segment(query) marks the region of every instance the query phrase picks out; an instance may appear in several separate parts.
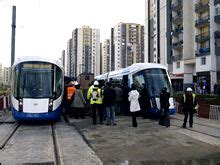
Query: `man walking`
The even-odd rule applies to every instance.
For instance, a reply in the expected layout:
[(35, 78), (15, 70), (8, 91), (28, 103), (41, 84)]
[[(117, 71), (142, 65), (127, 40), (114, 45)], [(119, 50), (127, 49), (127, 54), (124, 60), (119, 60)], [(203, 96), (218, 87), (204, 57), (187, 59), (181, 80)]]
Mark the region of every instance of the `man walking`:
[(193, 92), (192, 94), (192, 90), (189, 86), (186, 90), (186, 92), (183, 96), (182, 100), (183, 110), (185, 116), (184, 118), (184, 122), (182, 126), (182, 128), (186, 128), (186, 125), (188, 117), (189, 115), (189, 124), (191, 129), (193, 126), (193, 115), (196, 111), (195, 109), (197, 106), (197, 101), (196, 96)]

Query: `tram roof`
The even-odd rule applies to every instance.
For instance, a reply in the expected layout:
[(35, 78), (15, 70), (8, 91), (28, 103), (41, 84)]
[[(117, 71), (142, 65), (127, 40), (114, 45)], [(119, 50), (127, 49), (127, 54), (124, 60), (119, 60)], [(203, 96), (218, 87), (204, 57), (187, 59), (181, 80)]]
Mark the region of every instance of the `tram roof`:
[(126, 68), (123, 68), (119, 70), (113, 71), (100, 75), (99, 75), (94, 78), (99, 80), (103, 79), (106, 79), (108, 75), (108, 78), (116, 77), (130, 74), (133, 74), (137, 72), (145, 69), (156, 68), (166, 69), (166, 67), (160, 64), (150, 63), (135, 63), (130, 66)]
[(51, 59), (38, 56), (22, 56), (24, 57), (20, 57), (16, 59), (13, 65), (13, 67), (19, 64), (20, 63), (25, 62), (29, 62), (33, 61), (38, 62), (48, 62), (56, 65), (60, 67), (61, 68), (63, 68), (62, 64), (60, 60)]

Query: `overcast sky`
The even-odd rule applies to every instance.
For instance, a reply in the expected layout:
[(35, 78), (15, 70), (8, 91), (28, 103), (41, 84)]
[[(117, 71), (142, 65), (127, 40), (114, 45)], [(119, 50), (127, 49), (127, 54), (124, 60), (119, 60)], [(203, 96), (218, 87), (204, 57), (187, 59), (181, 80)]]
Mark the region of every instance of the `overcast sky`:
[(110, 37), (110, 28), (113, 27), (120, 22), (127, 22), (144, 24), (145, 10), (145, 0), (0, 0), (0, 62), (5, 66), (10, 66), (11, 36), (12, 6), (15, 5), (17, 10), (16, 29), (16, 47), (15, 58), (22, 56), (42, 56), (56, 59), (61, 57), (62, 50), (66, 50), (67, 45), (67, 41), (71, 36), (72, 30), (80, 27), (83, 25), (88, 25), (92, 28), (100, 29), (101, 33), (101, 42), (105, 39)]

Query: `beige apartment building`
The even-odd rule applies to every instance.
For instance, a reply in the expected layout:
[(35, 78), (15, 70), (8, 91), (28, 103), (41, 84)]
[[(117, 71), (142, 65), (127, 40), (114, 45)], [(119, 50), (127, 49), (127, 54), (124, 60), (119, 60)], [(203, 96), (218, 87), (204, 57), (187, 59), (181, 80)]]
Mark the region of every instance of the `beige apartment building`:
[(75, 77), (76, 78), (79, 74), (86, 73), (91, 73), (95, 75), (95, 76), (100, 74), (100, 30), (98, 29), (94, 29), (84, 25), (80, 28), (77, 28), (73, 30), (72, 34), (72, 38), (68, 41), (67, 52), (67, 75), (71, 77)]
[(111, 38), (113, 39), (112, 43), (114, 48), (110, 48), (115, 52), (113, 52), (114, 56), (112, 63), (112, 65), (114, 65), (111, 69), (111, 71), (113, 67), (115, 71), (116, 70), (132, 65), (134, 63), (143, 62), (145, 61), (144, 56), (144, 26), (134, 23), (119, 23), (114, 27)]
[(111, 43), (110, 39), (105, 39), (105, 41), (103, 43), (102, 47), (102, 51), (101, 51), (102, 53), (101, 58), (102, 56), (101, 63), (101, 70), (102, 72), (100, 73), (104, 74), (102, 73), (106, 73), (110, 71), (111, 71)]
[[(150, 0), (146, 0), (146, 18), (145, 39), (147, 47), (145, 53), (148, 58), (148, 62), (154, 62), (161, 63), (167, 66), (172, 80), (173, 86), (175, 90), (183, 90), (189, 86), (193, 87), (196, 91), (200, 92), (202, 91), (206, 93), (214, 92), (214, 87), (218, 84), (220, 84), (220, 0)], [(163, 43), (167, 46), (163, 48)], [(159, 59), (166, 59), (168, 60), (157, 60)]]
[(218, 0), (174, 0), (172, 3), (172, 26), (173, 32), (172, 36), (173, 62), (173, 74), (183, 78), (183, 86), (186, 87), (192, 85), (192, 83), (196, 84), (196, 90), (200, 90), (205, 89), (205, 93), (214, 92), (214, 85), (220, 82), (220, 66), (219, 68), (220, 61), (219, 42), (220, 34), (219, 36), (220, 28), (220, 17), (219, 19), (220, 1)]

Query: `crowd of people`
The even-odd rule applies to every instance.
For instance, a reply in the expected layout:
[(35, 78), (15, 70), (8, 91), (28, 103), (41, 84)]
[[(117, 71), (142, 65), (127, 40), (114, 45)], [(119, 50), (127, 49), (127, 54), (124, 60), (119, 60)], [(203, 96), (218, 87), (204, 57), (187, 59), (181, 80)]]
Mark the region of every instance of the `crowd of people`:
[(69, 81), (66, 86), (65, 98), (66, 98), (64, 103), (65, 107), (65, 114), (67, 114), (71, 117), (78, 118), (85, 118), (85, 110), (88, 103), (90, 106), (90, 113), (92, 117), (92, 124), (97, 124), (97, 114), (99, 119), (98, 124), (104, 124), (113, 126), (117, 125), (115, 118), (116, 115), (132, 115), (132, 125), (137, 128), (136, 116), (141, 115), (145, 118), (147, 118), (147, 110), (150, 105), (149, 96), (148, 98), (147, 90), (144, 84), (140, 95), (133, 84), (131, 88), (126, 85), (120, 86), (122, 85), (117, 85), (107, 82), (102, 85), (97, 81), (92, 82), (89, 87), (86, 96), (84, 96), (80, 88), (80, 84), (76, 81)]
[[(136, 117), (140, 115), (144, 118), (148, 118), (148, 112), (147, 112), (150, 108), (150, 99), (145, 84), (143, 84), (141, 91), (136, 89), (136, 85), (132, 84), (130, 89), (127, 85), (120, 86), (107, 82), (102, 85), (97, 81), (91, 83), (86, 96), (84, 96), (80, 88), (80, 84), (76, 81), (70, 81), (66, 86), (65, 98), (66, 98), (64, 103), (65, 107), (65, 114), (67, 114), (71, 117), (80, 118), (85, 118), (85, 108), (87, 104), (89, 104), (91, 117), (92, 117), (92, 124), (97, 125), (97, 114), (99, 120), (98, 124), (104, 124), (113, 126), (117, 125), (115, 118), (116, 114), (119, 115), (131, 115), (132, 119), (132, 126), (137, 127), (138, 125)], [(181, 127), (186, 128), (186, 124), (189, 115), (189, 124), (191, 128), (193, 125), (193, 115), (197, 106), (197, 102), (195, 94), (193, 94), (191, 88), (187, 88), (186, 92), (183, 96), (182, 100), (183, 110), (185, 116), (183, 126)], [(163, 87), (160, 94), (160, 115), (159, 124), (170, 128), (169, 109), (169, 103), (170, 93), (168, 92), (166, 87)]]

